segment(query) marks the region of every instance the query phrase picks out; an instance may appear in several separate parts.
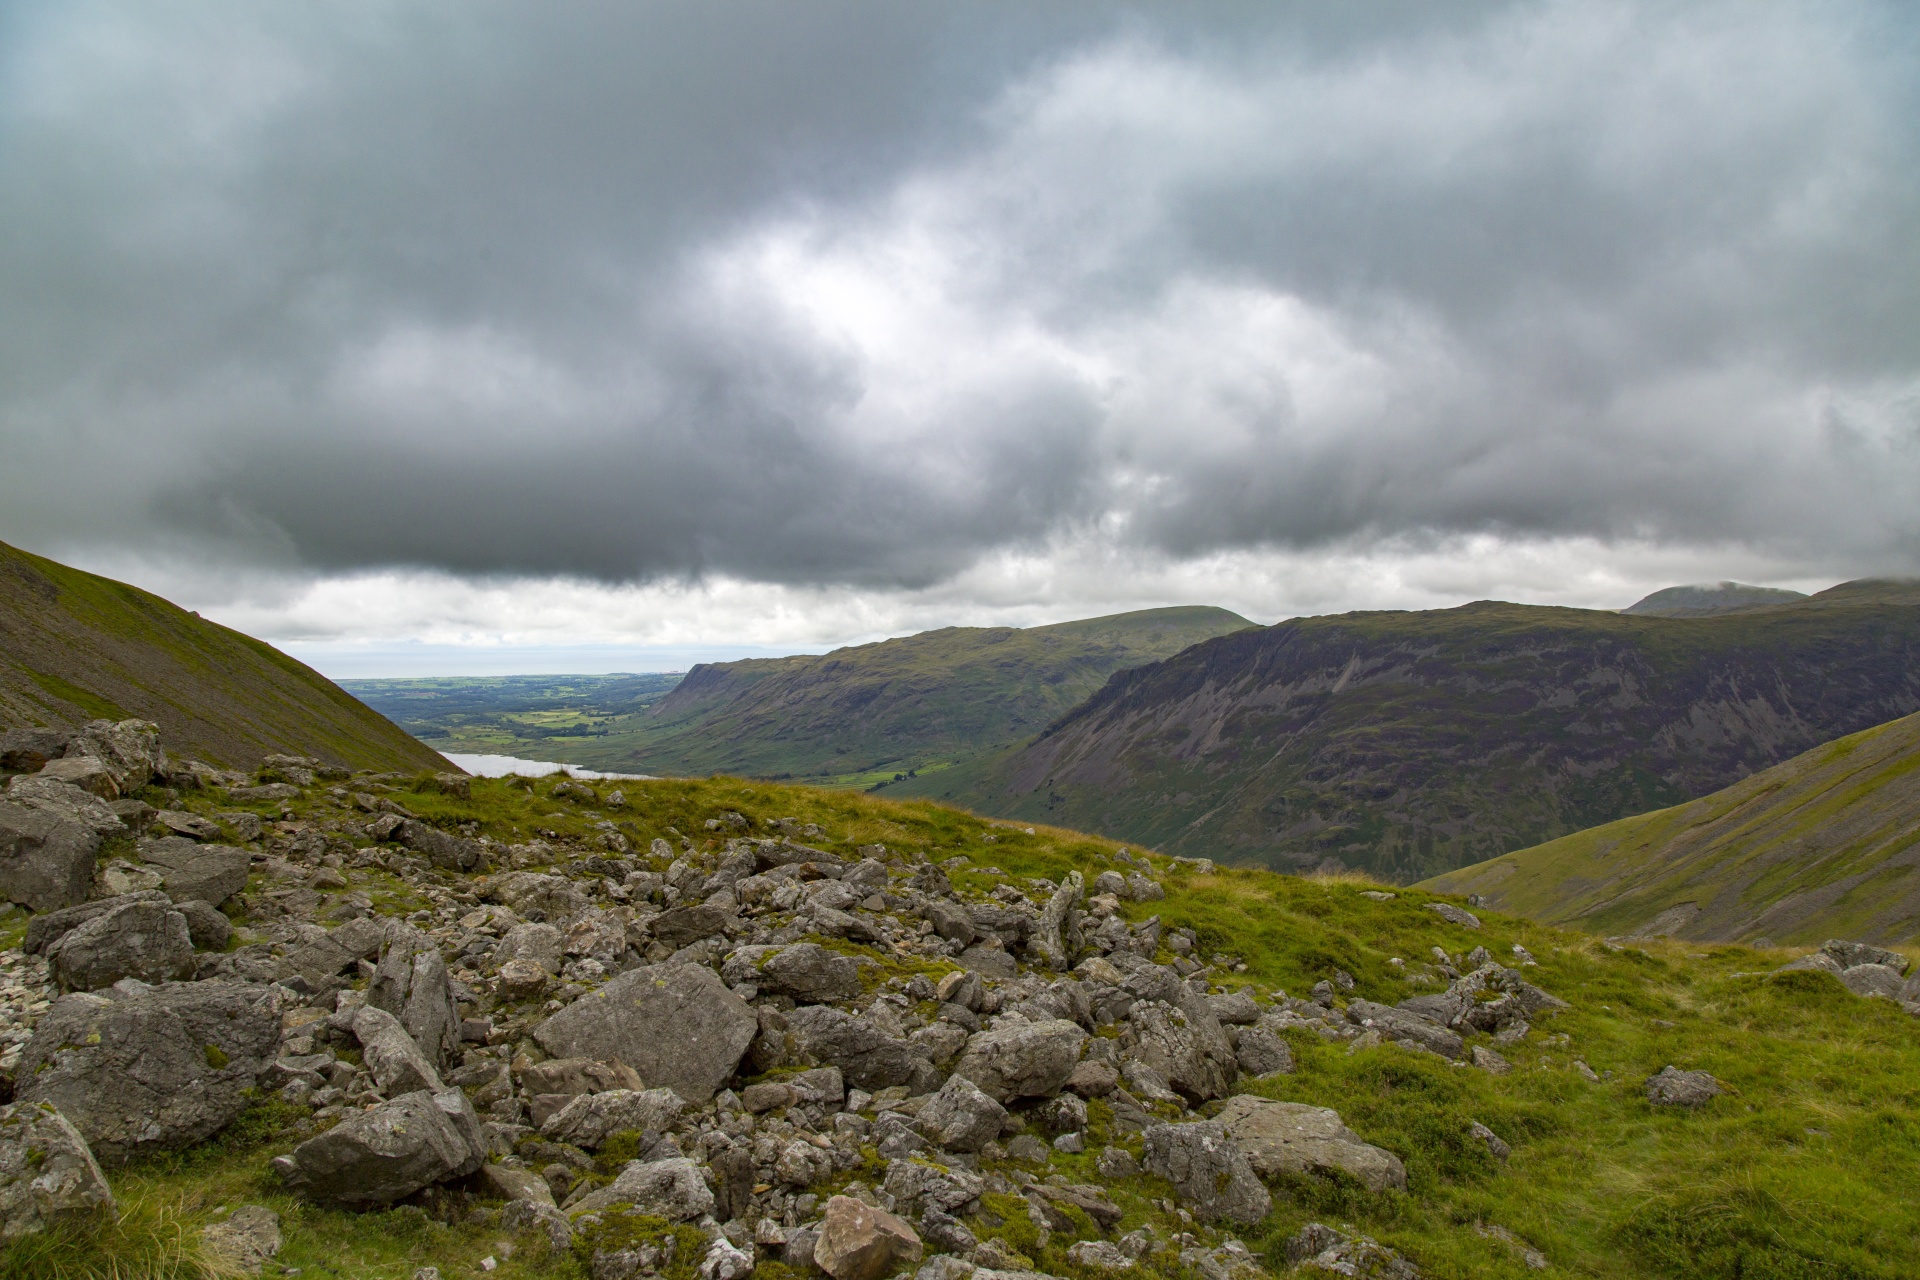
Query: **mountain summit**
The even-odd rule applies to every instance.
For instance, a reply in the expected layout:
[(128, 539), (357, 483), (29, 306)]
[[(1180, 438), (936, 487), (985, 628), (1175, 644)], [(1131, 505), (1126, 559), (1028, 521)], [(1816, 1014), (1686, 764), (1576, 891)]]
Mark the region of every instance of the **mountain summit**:
[(1674, 617), (1693, 617), (1788, 603), (1809, 598), (1803, 593), (1785, 589), (1754, 586), (1731, 581), (1722, 581), (1717, 583), (1674, 586), (1657, 591), (1619, 612), (1635, 616)]

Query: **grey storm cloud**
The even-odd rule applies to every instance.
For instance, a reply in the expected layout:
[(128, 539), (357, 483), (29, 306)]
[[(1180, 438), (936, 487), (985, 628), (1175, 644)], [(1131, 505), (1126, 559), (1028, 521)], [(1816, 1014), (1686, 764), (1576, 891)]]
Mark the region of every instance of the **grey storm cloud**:
[(721, 573), (770, 582), (925, 586), (995, 551), (1075, 538), (1175, 555), (1479, 532), (1768, 547), (1847, 572), (1920, 569), (1920, 21), (1903, 5), (1643, 4), (1026, 6), (905, 4), (81, 3), (13, 5), (0, 23), (0, 536), (32, 545), (133, 547), (322, 572), (385, 566), (626, 580)]

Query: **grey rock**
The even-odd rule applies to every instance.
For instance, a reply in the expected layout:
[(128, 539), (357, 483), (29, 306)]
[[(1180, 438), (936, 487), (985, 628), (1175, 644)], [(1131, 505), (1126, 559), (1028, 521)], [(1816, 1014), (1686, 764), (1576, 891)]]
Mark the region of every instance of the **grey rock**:
[(52, 1228), (82, 1226), (116, 1208), (108, 1183), (83, 1136), (53, 1105), (43, 1102), (19, 1102), (0, 1107), (0, 1240), (11, 1241)]
[(985, 1094), (1001, 1102), (1020, 1097), (1045, 1097), (1057, 1093), (1068, 1081), (1089, 1036), (1076, 1024), (1060, 1018), (1038, 1022), (1005, 1025), (973, 1035), (952, 1071), (976, 1084)]
[(198, 899), (175, 903), (175, 908), (186, 921), (192, 945), (198, 950), (221, 951), (225, 949), (233, 936), (233, 926), (229, 918), (210, 903)]
[(1843, 971), (1844, 967), (1839, 961), (1825, 951), (1816, 951), (1788, 963), (1773, 972), (1780, 973), (1803, 971), (1827, 972), (1837, 976)]
[(398, 828), (395, 838), (402, 844), (425, 857), (435, 866), (443, 869), (468, 872), (485, 869), (485, 848), (479, 843), (449, 834), (420, 821), (408, 819)]
[(169, 903), (170, 899), (161, 889), (150, 889), (86, 902), (36, 915), (29, 922), (21, 948), (28, 954), (40, 954), (74, 928), (121, 905), (137, 901)]
[(559, 975), (565, 963), (564, 937), (557, 927), (545, 923), (522, 923), (513, 926), (503, 935), (493, 954), (494, 961), (502, 966), (513, 960), (526, 960), (536, 965), (549, 975)]
[(275, 1058), (281, 1037), (280, 1020), (271, 996), (259, 989), (213, 981), (145, 987), (130, 981), (100, 995), (70, 995), (59, 999), (43, 1017), (21, 1055), (19, 1099), (52, 1103), (81, 1131), (101, 1160), (115, 1164), (144, 1148), (177, 1148), (205, 1139), (225, 1127), (248, 1106), (248, 1092)]
[(562, 877), (530, 872), (512, 872), (487, 878), (477, 886), (488, 899), (505, 904), (522, 916), (540, 915), (548, 924), (564, 924), (588, 908), (589, 902), (584, 892), (572, 882)]
[(1882, 965), (1893, 969), (1899, 975), (1905, 976), (1912, 962), (1900, 953), (1863, 943), (1840, 940), (1828, 940), (1822, 945), (1821, 952), (1832, 957), (1844, 970), (1863, 965)]
[(1287, 1042), (1268, 1027), (1257, 1025), (1241, 1028), (1234, 1040), (1235, 1058), (1241, 1072), (1247, 1076), (1258, 1077), (1274, 1074), (1291, 1074), (1295, 1066), (1291, 1049)]
[(102, 836), (122, 829), (119, 820), (98, 798), (67, 784), (36, 778), (13, 778), (0, 802), (0, 896), (40, 913), (84, 903), (91, 892), (96, 859)]
[(177, 901), (202, 900), (217, 906), (245, 888), (251, 865), (250, 855), (246, 851), (228, 846), (200, 843), (177, 835), (141, 843), (137, 849), (143, 861), (159, 868), (167, 893)]
[(414, 928), (396, 923), (389, 931), (372, 981), (367, 990), (367, 1005), (393, 1013), (430, 1064), (439, 1069), (454, 1061), (459, 1049), (460, 1021), (451, 979), (439, 950), (432, 939)]
[(626, 1131), (665, 1131), (677, 1120), (685, 1108), (686, 1102), (670, 1088), (657, 1088), (641, 1091), (619, 1089), (577, 1096), (541, 1126), (542, 1137), (590, 1150), (596, 1149), (615, 1133)]
[(653, 918), (649, 925), (653, 937), (668, 946), (679, 949), (722, 932), (733, 917), (732, 913), (719, 906), (711, 906), (703, 904), (675, 907)]
[(920, 910), (923, 917), (933, 924), (936, 935), (965, 947), (974, 942), (978, 935), (970, 913), (961, 905), (945, 898), (929, 897), (920, 902)]
[(1481, 1045), (1474, 1045), (1470, 1051), (1470, 1062), (1476, 1067), (1495, 1075), (1505, 1075), (1512, 1071), (1511, 1063), (1495, 1050)]
[(48, 760), (60, 758), (64, 753), (67, 734), (56, 729), (22, 727), (0, 731), (0, 770), (19, 772), (38, 771)]
[(698, 1165), (685, 1157), (628, 1164), (612, 1184), (586, 1195), (569, 1206), (570, 1214), (598, 1212), (617, 1205), (630, 1205), (640, 1213), (654, 1215), (672, 1221), (691, 1221), (712, 1212), (716, 1201)]
[(1246, 990), (1237, 990), (1230, 993), (1207, 997), (1208, 1005), (1216, 1020), (1225, 1025), (1250, 1025), (1258, 1022), (1263, 1011)]
[(1841, 983), (1857, 996), (1900, 999), (1904, 984), (1899, 970), (1884, 964), (1869, 962), (1845, 968), (1838, 976)]
[(717, 973), (700, 966), (668, 964), (639, 967), (622, 974), (553, 1015), (534, 1030), (534, 1037), (551, 1055), (623, 1062), (634, 1068), (649, 1085), (669, 1088), (694, 1105), (706, 1102), (731, 1077), (760, 1026), (754, 1011), (725, 987)]
[(1123, 1052), (1153, 1069), (1183, 1096), (1200, 1101), (1224, 1096), (1230, 1089), (1239, 1067), (1232, 1045), (1203, 998), (1183, 990), (1173, 1004), (1157, 999), (1135, 1004), (1121, 1038)]
[(69, 930), (46, 950), (51, 976), (62, 991), (90, 991), (109, 987), (126, 977), (152, 983), (191, 976), (194, 970), (193, 946), (186, 918), (166, 902), (143, 900), (121, 903)]
[(1345, 1125), (1336, 1111), (1302, 1104), (1270, 1101), (1248, 1094), (1229, 1099), (1217, 1118), (1224, 1131), (1260, 1175), (1337, 1170), (1354, 1177), (1371, 1191), (1406, 1188), (1406, 1176), (1403, 1162), (1393, 1153), (1367, 1143)]
[(1262, 1221), (1271, 1209), (1271, 1198), (1246, 1157), (1216, 1121), (1154, 1126), (1145, 1133), (1145, 1170), (1172, 1183), (1178, 1198), (1202, 1218), (1251, 1225)]
[(1512, 1152), (1510, 1146), (1489, 1128), (1477, 1120), (1469, 1125), (1469, 1136), (1481, 1141), (1495, 1158), (1502, 1161), (1507, 1160)]
[(1286, 1242), (1286, 1258), (1290, 1264), (1344, 1276), (1363, 1277), (1367, 1280), (1420, 1280), (1420, 1271), (1400, 1254), (1366, 1237), (1352, 1237), (1319, 1223), (1311, 1223)]
[(161, 770), (164, 760), (159, 744), (160, 731), (156, 724), (136, 719), (113, 722), (102, 719), (90, 722), (70, 737), (65, 746), (63, 757), (90, 757), (101, 761), (110, 769), (119, 792), (129, 792), (146, 785)]
[(861, 993), (859, 967), (854, 959), (812, 943), (796, 943), (775, 952), (760, 965), (761, 984), (774, 992), (787, 995), (800, 1002), (810, 1003), (849, 999)]
[(887, 1033), (870, 1020), (825, 1005), (805, 1005), (786, 1015), (790, 1035), (801, 1054), (840, 1068), (849, 1084), (870, 1091), (901, 1085), (930, 1089), (939, 1081), (931, 1065), (915, 1053), (907, 1041)]
[(1079, 905), (1083, 892), (1083, 877), (1078, 870), (1069, 871), (1040, 914), (1027, 941), (1029, 954), (1058, 971), (1064, 972), (1069, 966), (1070, 939), (1066, 936), (1069, 914)]
[(1445, 1027), (1411, 1012), (1365, 1000), (1354, 1000), (1347, 1006), (1346, 1017), (1354, 1024), (1378, 1031), (1384, 1039), (1410, 1045), (1456, 1060), (1466, 1057), (1465, 1043), (1459, 1035)]
[(289, 783), (275, 782), (261, 785), (232, 787), (228, 791), (228, 799), (244, 804), (279, 803), (300, 797), (300, 788)]
[(381, 1093), (390, 1098), (421, 1091), (438, 1094), (445, 1087), (435, 1066), (426, 1058), (403, 1026), (390, 1012), (366, 1004), (353, 1014), (352, 1029), (362, 1048), (363, 1060)]
[(76, 755), (48, 761), (35, 776), (48, 781), (74, 786), (95, 796), (106, 803), (118, 799), (121, 793), (114, 771), (104, 760), (94, 756)]
[(836, 1280), (881, 1280), (903, 1263), (917, 1262), (923, 1254), (923, 1245), (911, 1226), (897, 1216), (848, 1196), (836, 1195), (828, 1200), (813, 1251), (815, 1264)]
[(148, 823), (157, 823), (176, 835), (190, 838), (199, 841), (216, 841), (221, 833), (218, 825), (209, 819), (189, 812), (173, 810), (160, 810), (153, 813)]
[(423, 1091), (407, 1094), (362, 1112), (350, 1113), (335, 1127), (298, 1145), (293, 1152), (272, 1162), (289, 1188), (318, 1203), (363, 1207), (390, 1204), (432, 1184), (472, 1173), (481, 1167), (488, 1151), (485, 1133), (466, 1096), (455, 1088), (436, 1093)]
[(1480, 920), (1470, 912), (1449, 903), (1436, 902), (1427, 904), (1429, 908), (1451, 923), (1471, 929), (1478, 929), (1482, 927)]
[(1681, 1071), (1669, 1064), (1660, 1072), (1649, 1078), (1646, 1083), (1646, 1092), (1649, 1102), (1657, 1106), (1702, 1107), (1725, 1091), (1720, 1082), (1705, 1071)]
[(283, 1244), (279, 1215), (264, 1206), (246, 1205), (235, 1210), (225, 1220), (208, 1225), (202, 1232), (203, 1244), (211, 1252), (247, 1274), (260, 1275), (266, 1262), (279, 1254)]
[(902, 1159), (891, 1162), (882, 1190), (893, 1198), (895, 1210), (903, 1216), (916, 1217), (928, 1210), (949, 1214), (961, 1212), (987, 1189), (981, 1175), (965, 1168), (931, 1159)]
[(1096, 1160), (1096, 1168), (1101, 1177), (1113, 1182), (1141, 1174), (1140, 1165), (1126, 1149), (1115, 1146), (1105, 1146)]
[(920, 1130), (936, 1145), (950, 1150), (969, 1153), (976, 1152), (999, 1136), (1009, 1117), (1004, 1107), (963, 1075), (957, 1073), (950, 1076), (938, 1091), (922, 1107), (917, 1117)]
[(520, 1073), (521, 1082), (531, 1094), (573, 1097), (619, 1089), (640, 1091), (646, 1088), (639, 1075), (624, 1063), (599, 1061), (586, 1058), (557, 1058), (526, 1066)]

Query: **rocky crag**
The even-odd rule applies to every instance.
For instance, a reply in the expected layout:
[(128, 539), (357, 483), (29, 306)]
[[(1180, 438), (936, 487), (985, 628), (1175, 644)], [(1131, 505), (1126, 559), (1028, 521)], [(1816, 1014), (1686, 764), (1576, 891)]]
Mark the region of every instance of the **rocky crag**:
[[(1281, 1271), (1359, 1276), (1662, 1274), (1690, 1202), (1743, 1141), (1769, 1140), (1841, 1052), (1863, 1081), (1820, 1091), (1821, 1123), (1899, 1159), (1872, 1097), (1888, 1073), (1920, 1071), (1903, 955), (1838, 945), (1773, 978), (1700, 956), (1679, 967), (1414, 892), (1297, 880), (864, 797), (718, 781), (606, 784), (355, 773), (282, 757), (251, 778), (165, 759), (151, 725), (107, 724), (0, 792), (8, 913), (5, 1054), (11, 1100), (0, 1112), (0, 1251), (9, 1275), (50, 1275), (77, 1250), (104, 1272), (157, 1199), (182, 1207), (152, 1234), (190, 1243), (152, 1274), (209, 1275), (318, 1265), (353, 1275), (472, 1274), (724, 1280), (1157, 1276), (1250, 1280)], [(1717, 1220), (1766, 1239), (1706, 1276), (1824, 1256), (1862, 1275), (1900, 1274), (1901, 1247), (1818, 1233), (1870, 1219), (1894, 1236), (1912, 1226), (1895, 1178), (1874, 1193), (1831, 1187), (1775, 1224), (1761, 1202)], [(1777, 1061), (1742, 1047), (1754, 1011), (1797, 1019)], [(1609, 1204), (1610, 1173), (1657, 1155), (1672, 1168)], [(1846, 1140), (1818, 1168), (1845, 1167)]]
[(1010, 817), (1058, 822), (1164, 848), (1293, 870), (1348, 868), (1407, 883), (1578, 830), (1704, 795), (1833, 738), (1920, 710), (1920, 584), (1858, 581), (1797, 601), (1695, 617), (1661, 617), (1483, 602), (1449, 610), (1353, 614), (1301, 619), (1209, 640), (1164, 661), (1118, 673), (1095, 695), (1025, 747), (898, 788)]

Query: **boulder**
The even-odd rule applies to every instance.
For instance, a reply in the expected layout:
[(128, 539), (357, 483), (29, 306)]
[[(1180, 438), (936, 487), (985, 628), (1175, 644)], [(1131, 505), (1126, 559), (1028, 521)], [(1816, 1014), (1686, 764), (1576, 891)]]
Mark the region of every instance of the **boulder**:
[(1070, 1077), (1088, 1038), (1087, 1033), (1074, 1023), (1061, 1019), (1005, 1025), (973, 1035), (952, 1072), (969, 1079), (990, 1097), (1002, 1103), (1012, 1098), (1049, 1096), (1058, 1092)]
[(1657, 1106), (1674, 1106), (1688, 1108), (1700, 1108), (1724, 1092), (1724, 1086), (1708, 1073), (1703, 1071), (1681, 1071), (1669, 1065), (1646, 1081), (1646, 1093), (1650, 1103)]
[(859, 967), (855, 960), (813, 943), (797, 943), (777, 950), (759, 966), (759, 982), (763, 987), (788, 996), (801, 1003), (813, 1003), (854, 998), (861, 993)]
[(971, 1153), (980, 1151), (986, 1143), (997, 1138), (1009, 1119), (1006, 1109), (966, 1077), (956, 1073), (924, 1104), (917, 1117), (920, 1129), (931, 1142), (949, 1150)]
[(1886, 964), (1871, 962), (1847, 967), (1838, 975), (1839, 981), (1857, 996), (1900, 1000), (1904, 984), (1899, 970)]
[(1369, 1280), (1420, 1280), (1421, 1274), (1417, 1267), (1397, 1252), (1366, 1237), (1352, 1237), (1319, 1223), (1309, 1223), (1303, 1230), (1286, 1241), (1285, 1257), (1291, 1265), (1344, 1276), (1365, 1277)]
[(394, 1014), (419, 1049), (437, 1071), (454, 1061), (459, 1048), (460, 1020), (448, 970), (434, 941), (413, 927), (396, 924), (391, 928), (367, 994), (367, 1005)]
[(168, 902), (144, 899), (122, 902), (67, 931), (46, 950), (52, 979), (64, 991), (92, 991), (111, 986), (126, 977), (152, 983), (191, 976), (194, 970), (193, 947), (187, 919)]
[(396, 1098), (365, 1111), (351, 1112), (335, 1127), (298, 1145), (291, 1154), (272, 1161), (287, 1186), (314, 1202), (360, 1208), (390, 1204), (435, 1183), (471, 1174), (481, 1167), (487, 1152), (486, 1134), (465, 1095), (455, 1088), (436, 1093), (423, 1090)]
[(199, 950), (224, 951), (231, 939), (233, 932), (232, 922), (211, 903), (196, 900), (175, 903), (175, 908), (186, 921), (192, 946)]
[(225, 1127), (247, 1107), (249, 1091), (275, 1058), (281, 1038), (281, 1021), (271, 996), (261, 989), (214, 981), (147, 986), (129, 981), (101, 994), (64, 996), (44, 1015), (24, 1049), (18, 1073), (20, 1100), (52, 1102), (81, 1131), (100, 1159), (115, 1164), (144, 1149), (181, 1147), (205, 1139)]
[(111, 771), (117, 790), (125, 794), (146, 785), (163, 769), (164, 757), (159, 746), (160, 728), (151, 722), (134, 719), (113, 722), (102, 719), (90, 722), (68, 739), (62, 757), (89, 757), (100, 761)]
[(1243, 1074), (1255, 1078), (1273, 1074), (1288, 1074), (1294, 1070), (1294, 1061), (1290, 1047), (1284, 1039), (1266, 1026), (1256, 1025), (1241, 1028), (1233, 1041), (1236, 1063)]
[(480, 1170), (480, 1179), (489, 1192), (501, 1199), (509, 1202), (523, 1200), (550, 1208), (556, 1207), (549, 1184), (532, 1170), (524, 1167), (512, 1167), (489, 1163)]
[(1207, 997), (1208, 1006), (1217, 1021), (1225, 1025), (1250, 1025), (1258, 1022), (1263, 1011), (1246, 990), (1237, 990), (1226, 994)]
[(35, 915), (29, 922), (21, 947), (28, 954), (41, 954), (64, 935), (85, 922), (129, 902), (142, 901), (169, 903), (170, 899), (161, 889), (149, 889), (95, 900)]
[(542, 923), (521, 923), (513, 926), (503, 935), (493, 954), (493, 959), (502, 966), (513, 961), (528, 961), (549, 975), (559, 975), (565, 963), (564, 935), (554, 925)]
[(1081, 901), (1084, 885), (1082, 874), (1077, 869), (1067, 873), (1060, 886), (1052, 895), (1034, 925), (1027, 943), (1028, 952), (1037, 959), (1055, 969), (1063, 972), (1069, 967), (1073, 940), (1070, 936), (1068, 927), (1070, 915)]
[(1221, 1122), (1206, 1121), (1193, 1123), (1155, 1126), (1145, 1131), (1145, 1167), (1147, 1172), (1171, 1182), (1179, 1199), (1202, 1218), (1251, 1225), (1261, 1222), (1271, 1209), (1271, 1198), (1241, 1148), (1228, 1137)]
[(653, 918), (649, 923), (650, 931), (655, 939), (676, 950), (721, 932), (733, 918), (732, 913), (718, 906), (700, 904), (675, 907)]
[(1371, 1191), (1406, 1188), (1405, 1167), (1395, 1154), (1367, 1143), (1344, 1125), (1336, 1110), (1295, 1103), (1275, 1102), (1249, 1095), (1239, 1095), (1230, 1099), (1217, 1117), (1223, 1131), (1260, 1175), (1338, 1170), (1357, 1179)]
[(116, 1208), (107, 1180), (81, 1133), (51, 1103), (23, 1101), (0, 1107), (0, 1240), (10, 1241), (52, 1228), (82, 1225)]
[(80, 755), (51, 760), (42, 767), (36, 776), (46, 780), (74, 786), (104, 801), (110, 802), (119, 798), (121, 794), (113, 769), (102, 759), (92, 756)]
[(361, 1044), (364, 1063), (382, 1094), (391, 1097), (422, 1091), (437, 1093), (445, 1088), (435, 1066), (427, 1060), (399, 1020), (385, 1010), (365, 1004), (352, 1015), (352, 1032)]
[(530, 872), (512, 872), (487, 878), (476, 886), (487, 899), (507, 905), (523, 917), (540, 916), (547, 922), (557, 925), (572, 919), (589, 906), (585, 893), (574, 883), (562, 877)]
[(571, 1097), (614, 1090), (640, 1091), (646, 1088), (640, 1076), (623, 1062), (602, 1062), (586, 1058), (557, 1058), (526, 1066), (520, 1072), (521, 1081), (529, 1093), (537, 1095), (560, 1095)]
[(1821, 952), (1833, 958), (1843, 970), (1869, 964), (1886, 966), (1893, 969), (1898, 975), (1905, 975), (1911, 964), (1909, 959), (1897, 952), (1863, 943), (1840, 940), (1829, 940), (1821, 946)]
[(918, 1261), (923, 1254), (923, 1245), (911, 1226), (897, 1216), (848, 1196), (836, 1195), (829, 1200), (812, 1250), (815, 1264), (836, 1280), (881, 1280), (903, 1263)]
[(170, 836), (157, 840), (141, 842), (138, 849), (141, 860), (160, 869), (166, 892), (177, 901), (202, 900), (217, 906), (245, 888), (251, 864), (250, 856), (246, 851), (228, 846), (205, 844), (179, 836)]
[(913, 1052), (907, 1040), (888, 1033), (869, 1020), (825, 1005), (804, 1005), (787, 1014), (788, 1032), (799, 1052), (811, 1058), (840, 1068), (847, 1082), (868, 1092), (901, 1084), (922, 1092), (936, 1086), (940, 1077), (926, 1061)]
[(160, 810), (153, 813), (148, 822), (157, 823), (174, 834), (200, 841), (216, 841), (221, 834), (218, 825), (210, 819), (188, 812), (173, 810)]
[(541, 1126), (540, 1131), (544, 1138), (591, 1150), (598, 1148), (613, 1134), (625, 1131), (664, 1131), (679, 1117), (686, 1104), (674, 1091), (665, 1087), (640, 1091), (620, 1089), (577, 1096)]
[(485, 869), (485, 847), (477, 842), (452, 835), (415, 819), (406, 819), (396, 831), (394, 837), (400, 843), (425, 857), (435, 866), (445, 870), (470, 872)]
[(19, 772), (31, 772), (39, 770), (48, 760), (60, 758), (64, 753), (67, 736), (62, 730), (42, 728), (15, 728), (0, 731), (0, 770)]
[(11, 779), (0, 803), (0, 896), (37, 912), (48, 912), (85, 902), (92, 891), (95, 863), (102, 836), (125, 830), (117, 816), (95, 796), (62, 782), (37, 775)]
[(962, 905), (944, 898), (930, 897), (920, 903), (919, 910), (924, 919), (932, 923), (937, 936), (965, 947), (973, 943), (979, 935), (970, 914)]
[(1482, 927), (1480, 920), (1469, 911), (1449, 903), (1436, 902), (1426, 904), (1432, 910), (1450, 923), (1476, 930)]
[(571, 1203), (567, 1209), (574, 1214), (597, 1212), (618, 1205), (630, 1205), (640, 1213), (678, 1222), (694, 1220), (711, 1213), (715, 1207), (715, 1199), (698, 1165), (686, 1158), (677, 1157), (647, 1162), (635, 1161), (628, 1164), (614, 1182)]
[(1178, 1005), (1155, 999), (1134, 1005), (1121, 1038), (1123, 1053), (1148, 1065), (1182, 1095), (1197, 1102), (1223, 1096), (1230, 1090), (1239, 1068), (1232, 1046), (1203, 997), (1188, 993), (1178, 996)]
[(706, 1102), (731, 1077), (760, 1026), (754, 1011), (724, 986), (711, 968), (670, 963), (634, 968), (567, 1006), (535, 1028), (534, 1037), (547, 1052), (558, 1057), (583, 1057), (630, 1064), (649, 1085), (668, 1088), (695, 1105)]

